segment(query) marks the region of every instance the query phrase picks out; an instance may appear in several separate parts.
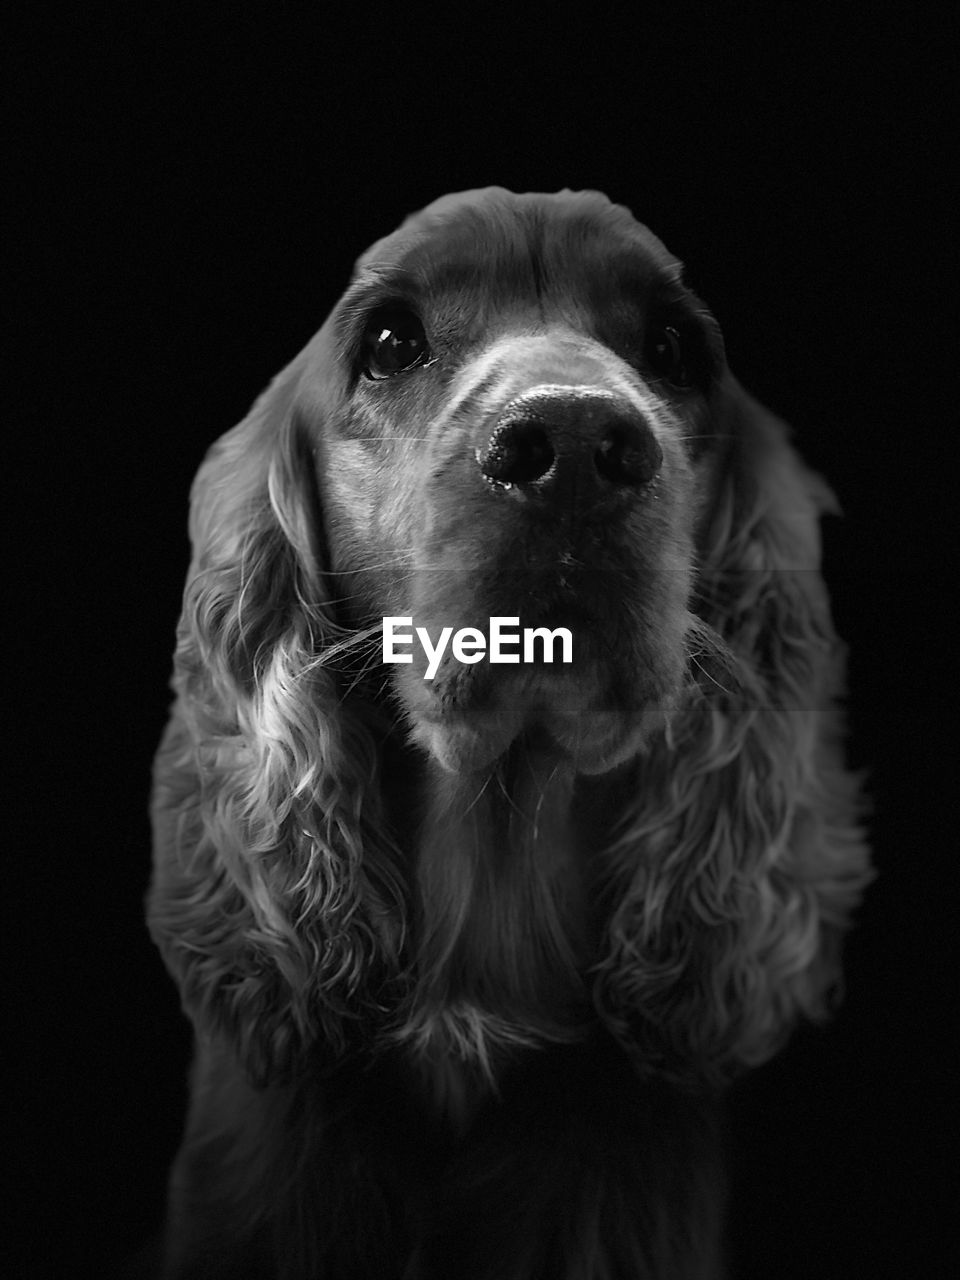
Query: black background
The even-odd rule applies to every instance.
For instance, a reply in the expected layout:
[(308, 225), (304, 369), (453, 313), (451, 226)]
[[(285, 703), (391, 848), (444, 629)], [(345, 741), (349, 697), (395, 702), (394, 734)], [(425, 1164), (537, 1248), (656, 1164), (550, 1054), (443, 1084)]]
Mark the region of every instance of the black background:
[(18, 1137), (10, 1161), (23, 1192), (24, 1276), (104, 1274), (154, 1231), (182, 1116), (187, 1040), (176, 999), (141, 925), (150, 851), (145, 811), (150, 760), (165, 717), (173, 632), (186, 563), (186, 491), (203, 452), (322, 323), (365, 245), (442, 192), (495, 183), (520, 191), (596, 187), (631, 207), (679, 256), (724, 327), (730, 362), (743, 383), (796, 427), (802, 450), (840, 494), (846, 518), (828, 523), (825, 550), (839, 628), (852, 647), (852, 758), (871, 770), (878, 878), (848, 948), (848, 1001), (829, 1033), (807, 1033), (734, 1095), (734, 1280), (943, 1274), (933, 1260), (949, 1240), (956, 1063), (947, 1050), (957, 1011), (955, 772), (951, 740), (956, 454), (955, 212), (950, 183), (952, 32), (918, 16), (812, 5), (583, 6), (578, 17), (513, 18), (495, 8), (315, 10), (309, 22), (280, 7), (205, 5), (202, 16), (144, 2), (122, 8), (30, 9), (29, 26), (13, 43), (12, 120), (14, 376), (6, 382), (8, 555), (8, 767), (5, 989), (15, 1017), (7, 1043), (23, 1082), (10, 1092)]

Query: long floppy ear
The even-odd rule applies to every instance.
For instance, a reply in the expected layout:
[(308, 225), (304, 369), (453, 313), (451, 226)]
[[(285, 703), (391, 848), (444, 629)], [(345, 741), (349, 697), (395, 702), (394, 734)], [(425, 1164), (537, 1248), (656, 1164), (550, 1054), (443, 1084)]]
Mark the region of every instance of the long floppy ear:
[(401, 880), (390, 848), (379, 827), (375, 750), (366, 729), (347, 714), (329, 655), (330, 644), (341, 639), (326, 592), (313, 429), (298, 406), (296, 394), (311, 357), (310, 346), (271, 384), (246, 419), (212, 446), (193, 484), (190, 523), (193, 554), (184, 596), (173, 683), (177, 699), (156, 760), (153, 805), (155, 868), (147, 909), (151, 932), (181, 989), (185, 1009), (203, 1035), (226, 1035), (257, 1082), (284, 1071), (311, 1045), (337, 1056), (371, 1021), (386, 981), (396, 973), (403, 920)]
[(840, 937), (871, 875), (863, 834), (860, 780), (843, 765), (841, 713), (836, 701), (843, 691), (844, 652), (833, 631), (826, 589), (820, 573), (819, 516), (838, 508), (826, 484), (804, 466), (787, 441), (787, 429), (730, 379), (722, 390), (717, 433), (727, 442), (710, 479), (699, 538), (701, 568), (691, 627), (690, 690), (681, 712), (638, 765), (635, 798), (604, 864), (608, 925), (606, 952), (598, 969), (595, 997), (601, 1016), (646, 1070), (712, 1086), (771, 1056), (800, 1016), (824, 1017), (840, 984)]

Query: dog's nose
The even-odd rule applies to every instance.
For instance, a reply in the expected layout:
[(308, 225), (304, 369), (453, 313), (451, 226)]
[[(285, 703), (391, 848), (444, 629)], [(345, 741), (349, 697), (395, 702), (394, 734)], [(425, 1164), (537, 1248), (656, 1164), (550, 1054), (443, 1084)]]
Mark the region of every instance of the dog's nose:
[(615, 494), (638, 490), (652, 482), (662, 465), (663, 453), (647, 421), (633, 405), (609, 392), (578, 389), (526, 393), (505, 407), (477, 458), (485, 479), (505, 487), (518, 487), (530, 495), (549, 501), (601, 501)]

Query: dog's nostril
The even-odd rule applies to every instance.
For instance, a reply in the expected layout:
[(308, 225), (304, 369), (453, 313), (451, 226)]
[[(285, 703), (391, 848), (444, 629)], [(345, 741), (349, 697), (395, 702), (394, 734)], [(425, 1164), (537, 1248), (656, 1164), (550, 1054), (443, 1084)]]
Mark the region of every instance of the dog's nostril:
[(540, 479), (550, 471), (556, 456), (546, 431), (535, 423), (516, 423), (503, 427), (494, 433), (489, 446), (481, 462), (481, 470), (487, 478), (507, 484), (528, 484)]
[(613, 428), (605, 436), (594, 453), (594, 464), (599, 475), (608, 482), (618, 485), (641, 485), (649, 483), (658, 472), (662, 461), (662, 449), (650, 432), (627, 431), (622, 428)]
[[(649, 423), (632, 406), (619, 404), (612, 396), (554, 395), (545, 394), (522, 397), (507, 407), (476, 459), (485, 478), (501, 485), (523, 487), (528, 495), (559, 502), (582, 501), (643, 488), (655, 478), (663, 462), (663, 454)], [(577, 490), (585, 496), (576, 500), (572, 495)]]

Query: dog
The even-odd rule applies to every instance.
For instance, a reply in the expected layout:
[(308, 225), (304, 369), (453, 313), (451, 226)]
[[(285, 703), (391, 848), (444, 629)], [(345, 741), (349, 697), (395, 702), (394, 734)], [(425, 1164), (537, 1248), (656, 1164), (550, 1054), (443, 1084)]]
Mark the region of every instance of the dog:
[(517, 195), (494, 188), (442, 197), (369, 249), (325, 325), (203, 462), (192, 491), (190, 564), (175, 656), (175, 705), (156, 759), (149, 924), (197, 1035), (189, 1120), (170, 1180), (165, 1276), (497, 1280), (720, 1277), (723, 1266), (724, 1176), (717, 1117), (723, 1087), (777, 1052), (799, 1019), (823, 1019), (836, 1001), (842, 938), (870, 876), (860, 779), (844, 763), (842, 711), (844, 652), (834, 633), (820, 564), (819, 517), (838, 508), (828, 486), (802, 463), (783, 424), (747, 394), (728, 370), (719, 324), (684, 281), (681, 264), (628, 211), (595, 192)]

